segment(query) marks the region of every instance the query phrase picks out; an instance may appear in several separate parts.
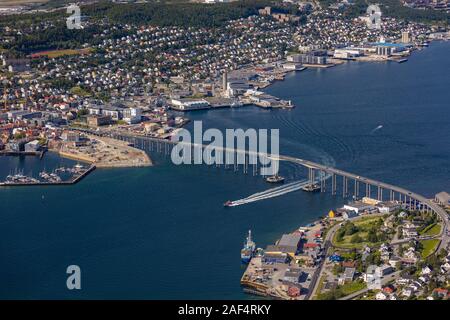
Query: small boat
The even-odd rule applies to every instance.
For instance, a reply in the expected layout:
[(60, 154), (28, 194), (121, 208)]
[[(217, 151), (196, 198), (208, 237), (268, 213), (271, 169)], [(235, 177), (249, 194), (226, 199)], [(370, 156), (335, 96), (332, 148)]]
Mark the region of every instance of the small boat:
[(318, 192), (322, 189), (321, 188), (318, 184), (309, 184), (301, 188), (303, 191), (310, 192)]
[(233, 202), (229, 200), (224, 203), (224, 207), (229, 207), (233, 205)]
[(272, 183), (283, 183), (285, 179), (285, 178), (278, 175), (272, 175), (274, 176), (270, 176), (265, 179), (267, 181), (265, 182)]

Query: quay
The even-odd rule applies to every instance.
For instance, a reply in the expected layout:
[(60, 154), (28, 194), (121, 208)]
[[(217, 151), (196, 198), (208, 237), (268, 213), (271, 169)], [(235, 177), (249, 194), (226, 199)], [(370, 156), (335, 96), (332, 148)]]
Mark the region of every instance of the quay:
[(22, 182), (16, 183), (0, 182), (0, 187), (10, 187), (31, 186), (54, 186), (59, 185), (57, 186), (66, 185), (71, 185), (75, 184), (79, 182), (89, 174), (95, 170), (96, 166), (95, 165), (91, 165), (91, 166), (79, 174), (77, 174), (72, 177), (68, 180), (55, 182), (42, 181), (36, 182)]
[(40, 159), (42, 159), (46, 151), (45, 148), (44, 150), (38, 151), (2, 151), (0, 152), (0, 156), (39, 156)]

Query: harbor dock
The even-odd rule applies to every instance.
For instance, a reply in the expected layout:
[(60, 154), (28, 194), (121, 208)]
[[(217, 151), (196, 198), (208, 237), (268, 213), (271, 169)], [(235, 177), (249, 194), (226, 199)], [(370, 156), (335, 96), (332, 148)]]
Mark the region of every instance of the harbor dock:
[(58, 186), (65, 185), (71, 185), (76, 184), (96, 169), (96, 165), (92, 165), (85, 169), (81, 169), (73, 176), (69, 180), (53, 181), (38, 181), (40, 180), (30, 178), (25, 181), (14, 182), (6, 181), (0, 182), (0, 187), (8, 187), (31, 186), (45, 186), (60, 185)]

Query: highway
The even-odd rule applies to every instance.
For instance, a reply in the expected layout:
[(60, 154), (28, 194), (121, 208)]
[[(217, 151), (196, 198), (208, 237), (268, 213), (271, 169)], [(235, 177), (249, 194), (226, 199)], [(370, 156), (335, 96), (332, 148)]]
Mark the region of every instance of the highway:
[(338, 223), (336, 224), (330, 228), (325, 237), (324, 242), (323, 254), (324, 254), (323, 258), (318, 267), (312, 278), (310, 286), (311, 289), (306, 296), (305, 299), (310, 299), (315, 296), (318, 289), (319, 283), (319, 281), (318, 281), (321, 277), (323, 272), (328, 250), (331, 246), (332, 240), (334, 235), (339, 228), (341, 224), (342, 223)]

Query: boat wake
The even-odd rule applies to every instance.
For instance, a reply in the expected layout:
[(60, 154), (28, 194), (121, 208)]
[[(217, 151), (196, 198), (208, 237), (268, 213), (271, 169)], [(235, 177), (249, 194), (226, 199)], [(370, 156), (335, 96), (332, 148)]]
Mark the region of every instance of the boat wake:
[[(300, 181), (292, 182), (283, 186), (272, 188), (249, 196), (245, 198), (239, 200), (231, 201), (230, 206), (237, 206), (246, 204), (271, 198), (276, 197), (292, 192), (297, 191), (308, 185), (311, 182), (308, 180), (302, 180)], [(332, 175), (325, 175), (324, 179), (328, 179)], [(320, 182), (320, 179), (316, 179), (315, 183)]]
[(373, 134), (377, 131), (383, 128), (383, 125), (380, 125), (378, 126), (371, 131), (370, 134)]

